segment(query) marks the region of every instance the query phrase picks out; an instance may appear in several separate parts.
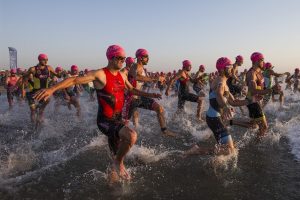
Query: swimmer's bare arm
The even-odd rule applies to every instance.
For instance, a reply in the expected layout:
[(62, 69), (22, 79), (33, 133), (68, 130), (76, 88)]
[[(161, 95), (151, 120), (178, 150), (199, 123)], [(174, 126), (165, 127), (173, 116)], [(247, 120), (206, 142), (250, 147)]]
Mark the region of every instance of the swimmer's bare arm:
[(127, 79), (128, 77), (128, 71), (125, 67), (121, 69), (120, 72), (124, 74), (124, 76), (125, 74)]
[(165, 94), (167, 97), (169, 94), (169, 90), (171, 86), (172, 86), (175, 81), (182, 77), (183, 73), (183, 71), (180, 71), (176, 74), (177, 75), (172, 78), (167, 86), (167, 88)]
[(143, 75), (143, 70), (142, 68), (138, 68), (136, 74), (136, 79), (137, 81), (146, 82), (153, 82), (159, 80), (154, 78), (148, 77)]
[(212, 74), (210, 74), (209, 77), (208, 82), (209, 80), (209, 85), (211, 85), (215, 79), (214, 75)]
[(35, 68), (34, 67), (30, 67), (26, 72), (27, 73), (24, 73), (20, 79), (21, 79), (21, 81), (25, 82), (29, 77), (31, 73), (32, 75), (35, 71)]
[(230, 93), (229, 96), (228, 101), (230, 105), (236, 107), (248, 105), (250, 103), (249, 100), (246, 99), (244, 100), (235, 99), (233, 95)]
[(233, 116), (232, 115), (230, 108), (228, 107), (224, 98), (225, 86), (226, 83), (220, 83), (217, 85), (216, 94), (216, 98), (218, 103), (223, 110), (222, 117), (223, 115), (224, 119), (229, 119)]
[(57, 74), (53, 68), (53, 67), (48, 65), (48, 69), (51, 74), (55, 76), (60, 78), (61, 76)]
[(27, 72), (22, 75), (18, 81), (22, 88), (22, 93), (26, 93), (24, 91), (24, 87), (26, 80), (27, 82), (30, 77), (30, 75), (35, 73), (35, 67), (30, 67), (27, 71)]
[[(153, 93), (147, 93), (137, 89), (132, 86), (129, 81), (125, 78), (124, 81), (125, 79), (125, 85), (128, 90), (133, 94), (138, 96), (142, 96), (146, 97), (155, 98), (161, 99), (161, 94)], [(123, 77), (124, 79), (124, 76)]]
[(93, 71), (89, 73), (85, 76), (79, 77), (80, 76), (74, 77), (70, 77), (55, 85), (47, 89), (43, 89), (38, 91), (34, 96), (35, 99), (39, 101), (43, 99), (46, 100), (52, 95), (55, 91), (71, 87), (72, 86), (78, 84), (86, 84), (93, 81), (97, 80), (101, 83), (104, 84), (102, 83), (107, 79), (103, 80), (105, 76), (101, 76), (101, 71), (103, 74), (103, 70), (96, 70), (98, 71)]
[(276, 76), (274, 77), (279, 77), (285, 75), (287, 73), (277, 73), (272, 70), (271, 69), (270, 74)]
[(225, 88), (224, 84), (220, 83), (219, 83), (216, 90), (216, 97), (217, 101), (221, 108), (228, 106), (226, 104), (226, 102), (224, 98), (224, 94)]
[(202, 77), (200, 77), (197, 81), (198, 84), (202, 86), (206, 85), (205, 84), (205, 82), (202, 78), (201, 80)]
[(238, 77), (237, 76), (235, 72), (233, 75), (233, 79), (239, 83), (242, 83)]
[(20, 76), (17, 81), (16, 83), (16, 87), (17, 86), (23, 90), (24, 90), (24, 86), (22, 78), (22, 76)]
[(5, 84), (5, 88), (7, 88), (10, 78), (11, 77), (6, 77)]
[(256, 80), (256, 76), (252, 73), (249, 75), (247, 76), (249, 76), (248, 89), (251, 93), (253, 95), (264, 95), (272, 92), (272, 89), (266, 89), (262, 90), (256, 89), (257, 87)]
[(289, 75), (286, 79), (287, 82), (291, 81), (294, 77), (294, 75)]
[(238, 71), (235, 67), (233, 70), (234, 70), (232, 76), (232, 77), (236, 82), (241, 83), (241, 82), (238, 77)]
[(35, 67), (33, 67), (35, 66), (31, 67), (28, 69), (26, 73), (25, 73), (20, 77), (20, 81), (22, 81), (21, 84), (25, 84), (30, 78), (31, 77), (35, 74)]

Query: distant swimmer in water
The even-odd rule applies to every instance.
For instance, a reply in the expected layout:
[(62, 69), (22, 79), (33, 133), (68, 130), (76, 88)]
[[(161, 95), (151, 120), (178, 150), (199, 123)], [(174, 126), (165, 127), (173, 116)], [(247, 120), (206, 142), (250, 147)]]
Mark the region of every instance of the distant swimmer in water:
[[(79, 100), (80, 94), (82, 91), (82, 86), (80, 84), (76, 84), (66, 89), (68, 97), (69, 96), (70, 99), (69, 102), (69, 108), (70, 110), (72, 104), (76, 109), (77, 110), (76, 114), (79, 118), (81, 115), (81, 109)], [(70, 69), (70, 75), (67, 77), (75, 77), (79, 76), (79, 69), (77, 65), (72, 65)]]
[(14, 97), (20, 98), (20, 92), (19, 88), (17, 84), (20, 77), (16, 74), (17, 72), (17, 70), (15, 69), (11, 69), (10, 72), (10, 76), (7, 77), (5, 82), (5, 86), (7, 90), (7, 98), (9, 106), (9, 109), (11, 109), (13, 105), (13, 101)]
[[(54, 107), (54, 112), (58, 112), (60, 106), (63, 105), (67, 105), (69, 103), (70, 99), (70, 97), (65, 89), (64, 90), (60, 90), (55, 92), (53, 95), (53, 96), (55, 100), (55, 105), (54, 103), (55, 109)], [(66, 75), (62, 67), (60, 66), (59, 66), (55, 68), (55, 72), (57, 73), (59, 77), (54, 76), (52, 79), (51, 84), (51, 86), (55, 85), (64, 80), (64, 74)]]
[[(205, 91), (207, 83), (207, 82), (209, 78), (208, 74), (205, 73), (205, 66), (200, 64), (199, 69), (195, 75), (194, 79), (196, 80), (194, 84), (193, 85), (193, 89), (199, 97), (205, 97)], [(200, 115), (202, 120), (202, 110), (203, 106), (204, 98), (200, 98), (199, 106), (200, 110), (199, 113), (199, 117)]]
[[(228, 78), (227, 83), (228, 86), (231, 94), (236, 98), (240, 98), (242, 95), (244, 82), (238, 78), (238, 67), (240, 67), (243, 65), (244, 59), (241, 55), (237, 55), (235, 60), (236, 60), (234, 64), (233, 65), (233, 73), (232, 77)], [(245, 112), (244, 111), (242, 107), (239, 107), (242, 114), (244, 115)]]
[(243, 100), (235, 99), (233, 95), (230, 92), (227, 82), (228, 78), (233, 75), (233, 67), (231, 62), (227, 57), (222, 57), (217, 60), (216, 67), (218, 71), (218, 76), (213, 79), (210, 85), (209, 100), (209, 108), (206, 114), (206, 123), (213, 133), (215, 138), (218, 145), (217, 148), (215, 147), (204, 148), (196, 145), (189, 150), (185, 152), (185, 155), (202, 154), (204, 155), (209, 154), (223, 154), (227, 155), (235, 152), (235, 149), (232, 137), (228, 131), (226, 125), (228, 122), (232, 125), (233, 110), (232, 110), (231, 106), (235, 107), (248, 105), (255, 102), (248, 99)]
[(35, 94), (35, 99), (39, 100), (48, 99), (55, 91), (67, 88), (77, 84), (86, 84), (92, 81), (94, 82), (94, 86), (96, 90), (98, 101), (98, 108), (97, 124), (100, 131), (108, 137), (108, 143), (113, 156), (113, 163), (110, 172), (110, 182), (113, 183), (121, 179), (130, 180), (131, 176), (127, 171), (124, 164), (124, 159), (126, 155), (137, 140), (137, 133), (126, 125), (122, 119), (122, 111), (124, 104), (124, 90), (126, 89), (135, 95), (142, 96), (149, 98), (161, 98), (161, 94), (151, 93), (146, 93), (135, 88), (131, 85), (127, 79), (126, 74), (119, 72), (125, 60), (125, 51), (120, 45), (113, 45), (108, 47), (106, 54), (108, 61), (108, 65), (103, 68), (89, 72), (86, 76), (80, 77), (71, 77), (50, 88), (42, 90)]
[(191, 78), (190, 74), (189, 74), (192, 68), (192, 62), (188, 60), (184, 60), (182, 63), (182, 68), (170, 82), (167, 87), (165, 94), (167, 96), (169, 96), (169, 91), (174, 82), (175, 81), (179, 80), (178, 99), (178, 108), (177, 112), (182, 112), (184, 108), (185, 102), (188, 101), (197, 103), (197, 107), (196, 116), (201, 122), (202, 120), (201, 115), (202, 99), (204, 98), (205, 94), (197, 95), (190, 92), (189, 86), (189, 82), (195, 83), (197, 80)]
[(44, 121), (43, 120), (43, 116), (44, 110), (48, 104), (49, 103), (49, 99), (48, 99), (44, 101), (39, 101), (38, 103), (39, 107), (38, 112), (39, 119), (35, 119), (36, 109), (37, 106), (35, 101), (33, 97), (35, 93), (42, 89), (48, 88), (49, 87), (50, 77), (51, 74), (55, 76), (60, 77), (59, 76), (50, 65), (47, 65), (48, 60), (48, 56), (45, 54), (40, 54), (38, 57), (39, 63), (35, 66), (29, 68), (24, 74), (22, 78), (23, 83), (29, 82), (28, 81), (28, 79), (33, 78), (32, 83), (32, 89), (31, 91), (26, 93), (27, 98), (30, 109), (31, 115), (31, 121), (34, 122), (37, 120), (40, 122)]
[[(148, 97), (139, 97), (135, 95), (132, 95), (132, 99), (130, 103), (126, 119), (130, 120), (132, 116), (135, 127), (139, 126), (138, 125), (138, 113), (137, 108), (140, 108), (156, 112), (158, 121), (160, 126), (161, 132), (164, 135), (173, 137), (177, 135), (167, 128), (164, 108), (157, 102), (153, 99)], [(149, 58), (149, 52), (145, 49), (138, 49), (136, 52), (137, 63), (134, 63), (131, 67), (128, 75), (128, 79), (130, 82), (136, 89), (141, 90), (144, 83), (147, 82), (156, 82), (160, 80), (159, 78), (152, 78), (148, 76), (145, 70), (144, 66), (148, 64)]]
[[(94, 96), (95, 91), (94, 87), (93, 82), (91, 82), (87, 84), (83, 84), (82, 86), (84, 90), (88, 93), (90, 97), (90, 101), (92, 102), (96, 100)], [(80, 75), (82, 76), (86, 76), (90, 71), (90, 70), (86, 68), (82, 74)]]
[(273, 68), (275, 67), (269, 62), (268, 62), (266, 63), (265, 63), (263, 72), (264, 80), (264, 87), (268, 89), (272, 89), (272, 93), (270, 94), (264, 95), (262, 107), (265, 107), (271, 98), (272, 95), (272, 101), (274, 102), (275, 99), (274, 98), (275, 95), (279, 95), (280, 107), (282, 107), (284, 102), (284, 94), (279, 83), (277, 82), (275, 82), (274, 77), (276, 78), (280, 77), (284, 75), (288, 75), (290, 73), (286, 72), (281, 74), (274, 72)]
[(292, 85), (293, 85), (293, 89), (294, 93), (299, 92), (300, 92), (299, 84), (300, 80), (300, 72), (299, 68), (296, 68), (293, 75), (292, 75), (286, 80), (287, 84)]
[(122, 72), (128, 76), (128, 74), (131, 68), (135, 61), (134, 58), (130, 57), (127, 57), (125, 61), (126, 66), (125, 67), (121, 69), (121, 73)]
[(160, 91), (161, 94), (163, 94), (163, 90), (165, 89), (166, 81), (166, 74), (163, 72), (162, 71), (159, 75), (159, 81), (157, 83), (157, 87)]
[(238, 67), (242, 66), (244, 60), (242, 56), (240, 55), (239, 54), (236, 58), (236, 61), (233, 65), (233, 73), (232, 77), (228, 78), (227, 83), (228, 86), (230, 90), (230, 93), (235, 96), (241, 95), (242, 91), (242, 87), (241, 85), (243, 84), (240, 79), (239, 79), (237, 75), (238, 75)]

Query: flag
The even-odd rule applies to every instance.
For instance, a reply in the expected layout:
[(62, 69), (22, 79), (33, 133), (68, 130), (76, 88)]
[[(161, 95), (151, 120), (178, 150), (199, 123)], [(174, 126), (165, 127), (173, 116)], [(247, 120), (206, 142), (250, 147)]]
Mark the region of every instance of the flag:
[(16, 49), (12, 47), (8, 47), (9, 51), (10, 63), (10, 69), (16, 69), (17, 67), (17, 51)]

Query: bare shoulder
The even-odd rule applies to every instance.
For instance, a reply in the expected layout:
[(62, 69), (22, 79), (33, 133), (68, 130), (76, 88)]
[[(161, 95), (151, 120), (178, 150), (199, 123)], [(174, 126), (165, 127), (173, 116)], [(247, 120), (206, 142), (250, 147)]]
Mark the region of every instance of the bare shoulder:
[(222, 79), (223, 80), (217, 79), (217, 87), (219, 88), (223, 88), (227, 85), (226, 81)]
[(124, 67), (119, 71), (122, 73), (126, 72), (127, 71), (126, 67)]
[(52, 69), (54, 68), (50, 65), (47, 65), (48, 68)]
[(33, 66), (29, 68), (28, 71), (29, 72), (34, 72), (35, 70), (35, 66)]
[(184, 75), (184, 71), (183, 70), (179, 70), (177, 74), (177, 76), (181, 76)]
[(128, 75), (128, 72), (125, 68), (124, 70), (120, 70), (120, 73), (122, 77), (124, 80), (127, 79)]
[(101, 69), (99, 69), (91, 71), (92, 76), (94, 76), (95, 80), (102, 82), (100, 83), (105, 83), (106, 81), (106, 76), (104, 71), (103, 68)]
[(92, 70), (89, 72), (96, 74), (104, 74), (104, 72), (103, 68), (100, 69)]

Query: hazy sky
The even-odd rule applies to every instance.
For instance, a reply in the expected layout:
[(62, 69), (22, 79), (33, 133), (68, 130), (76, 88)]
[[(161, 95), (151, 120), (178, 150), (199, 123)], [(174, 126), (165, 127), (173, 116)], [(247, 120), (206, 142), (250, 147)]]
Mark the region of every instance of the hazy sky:
[(300, 0), (294, 0), (159, 0), (144, 1), (140, 0), (84, 0), (80, 1), (72, 0), (0, 0), (0, 66), (9, 66), (9, 60), (8, 47), (15, 47), (18, 51), (18, 65), (22, 67), (29, 67), (37, 64), (37, 55), (42, 52), (48, 54), (49, 64), (55, 67), (59, 65), (69, 68), (72, 64), (76, 64), (81, 68), (98, 68), (104, 66), (108, 63), (104, 53), (110, 44), (119, 44), (124, 47), (128, 56), (134, 56), (135, 51), (139, 48), (146, 48), (150, 54), (149, 70), (161, 70), (165, 71), (180, 68), (182, 60), (191, 59), (195, 71), (201, 63), (205, 65), (209, 71), (214, 70), (217, 57), (227, 56), (234, 60), (235, 55), (242, 54), (245, 59), (245, 66), (249, 67), (250, 63), (249, 59), (251, 52), (258, 51), (264, 53), (267, 61), (271, 61), (279, 71), (290, 70), (300, 65)]

